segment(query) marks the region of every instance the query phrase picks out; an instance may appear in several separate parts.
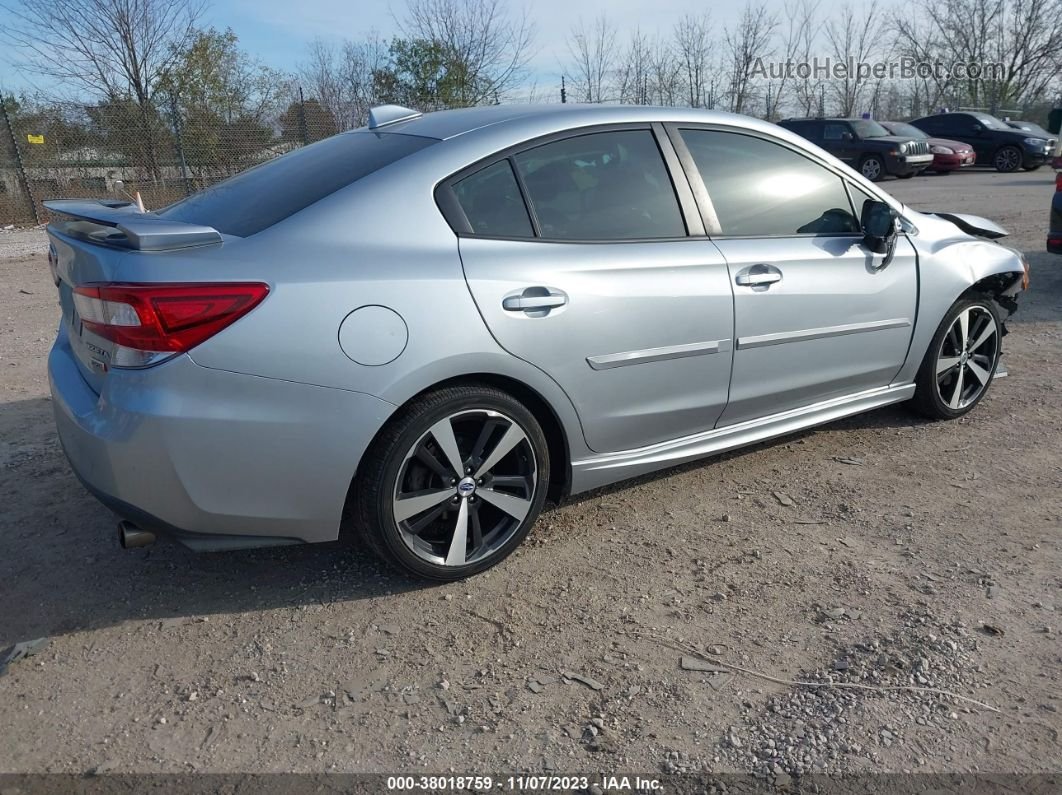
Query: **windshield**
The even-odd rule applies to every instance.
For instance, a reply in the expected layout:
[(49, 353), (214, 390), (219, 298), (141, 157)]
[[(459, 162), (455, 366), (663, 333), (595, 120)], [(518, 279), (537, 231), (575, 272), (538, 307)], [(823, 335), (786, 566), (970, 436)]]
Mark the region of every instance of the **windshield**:
[(889, 131), (880, 124), (873, 120), (854, 120), (850, 122), (857, 136), (862, 139), (871, 138), (885, 137), (890, 135)]
[(995, 117), (988, 114), (977, 113), (972, 114), (974, 118), (988, 129), (1005, 130), (1010, 129), (1005, 123)]
[(926, 133), (910, 124), (894, 122), (888, 122), (885, 126), (895, 135), (902, 136), (918, 140), (923, 140), (929, 137)]

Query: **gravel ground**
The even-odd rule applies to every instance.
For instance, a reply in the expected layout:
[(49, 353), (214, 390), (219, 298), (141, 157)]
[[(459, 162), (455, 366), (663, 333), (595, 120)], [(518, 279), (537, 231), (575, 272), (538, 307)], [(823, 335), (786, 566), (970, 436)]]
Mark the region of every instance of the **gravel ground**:
[(1044, 170), (1031, 174), (965, 173), (884, 185), (916, 208), (966, 211), (1000, 220), (1032, 261), (1032, 286), (1005, 342), (1008, 377), (965, 420), (930, 424), (896, 406), (570, 502), (545, 514), (524, 547), (497, 569), (466, 582), (434, 587), (398, 576), (349, 544), (201, 555), (165, 543), (132, 552), (117, 548), (114, 517), (84, 492), (66, 465), (54, 433), (44, 366), (58, 316), (40, 231), (0, 231), (0, 647), (46, 637), (0, 677), (0, 772), (368, 771), (385, 772), (757, 772), (778, 785), (812, 772), (1042, 772), (1062, 770), (1059, 742), (1062, 476), (1062, 259), (1042, 253), (1053, 175)]

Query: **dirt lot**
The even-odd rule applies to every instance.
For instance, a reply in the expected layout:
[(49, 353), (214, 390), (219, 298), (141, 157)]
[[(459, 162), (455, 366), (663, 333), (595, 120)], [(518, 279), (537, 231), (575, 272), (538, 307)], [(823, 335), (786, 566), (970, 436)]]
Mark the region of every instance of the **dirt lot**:
[[(962, 210), (998, 219), (1032, 260), (1032, 289), (1010, 326), (1005, 361), (1010, 373), (968, 418), (954, 423), (928, 424), (898, 406), (593, 495), (547, 512), (523, 548), (493, 572), (459, 584), (431, 587), (398, 576), (349, 544), (201, 556), (167, 544), (128, 553), (117, 547), (114, 517), (85, 493), (67, 467), (53, 430), (44, 363), (58, 316), (39, 231), (0, 234), (0, 645), (48, 636), (47, 645), (0, 676), (0, 772), (180, 771), (583, 772), (758, 771), (777, 783), (810, 771), (1059, 771), (1062, 758), (1062, 591), (1062, 258), (1041, 253), (1053, 175), (1044, 170), (1031, 174), (968, 173), (885, 184), (915, 208)], [(997, 709), (925, 691), (793, 687), (735, 671), (693, 671), (682, 668), (683, 648), (777, 679), (945, 689)]]

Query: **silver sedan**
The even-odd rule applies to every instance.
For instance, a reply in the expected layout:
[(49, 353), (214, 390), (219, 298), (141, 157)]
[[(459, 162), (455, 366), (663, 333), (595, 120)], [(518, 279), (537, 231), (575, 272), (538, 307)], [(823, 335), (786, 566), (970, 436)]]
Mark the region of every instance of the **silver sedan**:
[(831, 156), (778, 126), (740, 116), (689, 109), (563, 105), (501, 106), (422, 114), (392, 106), (374, 109), (368, 126), (292, 152), (153, 213), (123, 202), (51, 201), (50, 261), (63, 315), (48, 363), (58, 431), (69, 461), (86, 486), (119, 515), (122, 543), (139, 546), (165, 534), (201, 550), (334, 540), (346, 522), (382, 557), (420, 576), (439, 579), (462, 578), (498, 563), (524, 539), (547, 501), (900, 401), (939, 420), (963, 416), (985, 396), (999, 365), (1004, 325), (1028, 279), (1022, 256), (996, 241), (1007, 233), (985, 218), (910, 210)]

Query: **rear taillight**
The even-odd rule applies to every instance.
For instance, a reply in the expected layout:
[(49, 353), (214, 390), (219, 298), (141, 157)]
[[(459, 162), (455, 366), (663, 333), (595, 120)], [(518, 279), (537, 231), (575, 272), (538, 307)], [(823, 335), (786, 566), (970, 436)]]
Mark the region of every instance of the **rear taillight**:
[(84, 326), (93, 333), (115, 344), (110, 363), (118, 367), (144, 367), (189, 350), (224, 329), (258, 305), (270, 291), (263, 283), (202, 283), (196, 284), (93, 284), (76, 287), (73, 301)]
[(1056, 174), (1056, 180), (1055, 184), (1056, 188), (1056, 192), (1062, 192), (1062, 171), (1058, 171)]

